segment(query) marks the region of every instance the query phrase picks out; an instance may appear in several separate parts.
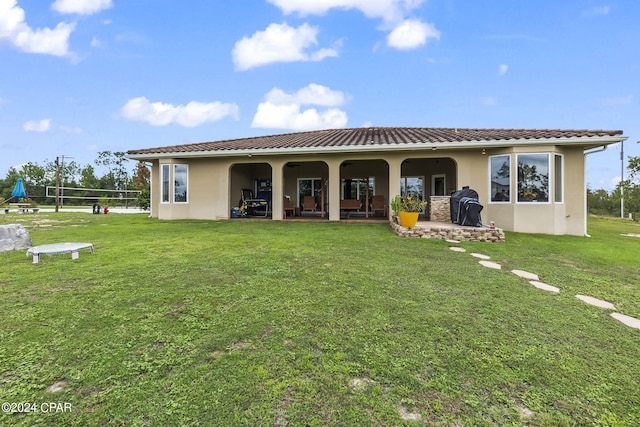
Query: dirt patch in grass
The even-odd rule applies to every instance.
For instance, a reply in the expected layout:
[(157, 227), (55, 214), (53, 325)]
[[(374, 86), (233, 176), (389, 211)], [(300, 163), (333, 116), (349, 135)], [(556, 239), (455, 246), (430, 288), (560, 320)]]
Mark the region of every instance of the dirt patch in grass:
[(65, 390), (67, 384), (66, 381), (57, 381), (52, 385), (47, 388), (46, 391), (52, 393), (60, 392)]
[(365, 377), (366, 378), (352, 378), (349, 382), (349, 387), (353, 390), (362, 390), (370, 386), (372, 386), (376, 384), (377, 383), (373, 380)]
[(230, 346), (230, 351), (238, 351), (251, 347), (251, 343), (244, 341), (240, 341), (236, 343), (235, 343)]
[(270, 326), (266, 328), (265, 332), (261, 335), (260, 340), (260, 341), (264, 341), (274, 330), (274, 328)]
[(287, 394), (277, 404), (275, 409), (275, 413), (274, 426), (279, 427), (284, 427), (289, 425), (286, 415), (286, 411), (293, 401), (293, 398)]
[(402, 405), (398, 405), (398, 411), (400, 415), (400, 416), (403, 420), (416, 421), (420, 421), (422, 418), (421, 414), (417, 413), (411, 412), (406, 408)]

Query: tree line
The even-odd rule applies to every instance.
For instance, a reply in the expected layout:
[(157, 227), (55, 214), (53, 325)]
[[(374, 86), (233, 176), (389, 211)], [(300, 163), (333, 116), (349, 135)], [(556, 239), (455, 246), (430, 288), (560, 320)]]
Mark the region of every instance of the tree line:
[[(620, 216), (628, 217), (630, 213), (635, 220), (640, 220), (640, 156), (631, 157), (628, 157), (627, 174), (629, 178), (620, 182), (613, 191), (608, 191), (601, 189), (587, 189), (587, 204), (589, 213), (597, 215)], [(621, 211), (624, 205), (624, 212)]]
[[(46, 187), (55, 187), (57, 182), (60, 187), (81, 188), (87, 190), (64, 190), (66, 195), (75, 197), (62, 199), (65, 205), (85, 205), (100, 200), (103, 205), (113, 206), (125, 203), (126, 196), (125, 190), (138, 190), (136, 200), (126, 200), (127, 205), (135, 205), (143, 209), (149, 209), (150, 191), (150, 171), (144, 162), (136, 162), (134, 167), (130, 169), (133, 162), (128, 159), (125, 152), (101, 151), (93, 163), (82, 166), (74, 161), (65, 161), (59, 158), (52, 161), (46, 161), (42, 164), (30, 162), (23, 165), (18, 169), (10, 168), (5, 178), (0, 180), (0, 198), (5, 201), (10, 198), (18, 178), (22, 178), (25, 185), (27, 196), (30, 202), (40, 205), (55, 205), (55, 197), (47, 197)], [(115, 190), (111, 192), (103, 192), (93, 191), (88, 189)], [(100, 176), (97, 172), (98, 168), (104, 171)]]

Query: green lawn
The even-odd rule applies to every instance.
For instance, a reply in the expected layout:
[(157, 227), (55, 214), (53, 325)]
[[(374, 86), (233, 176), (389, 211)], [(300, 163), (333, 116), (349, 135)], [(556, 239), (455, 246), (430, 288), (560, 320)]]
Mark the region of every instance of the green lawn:
[[(609, 316), (609, 312), (576, 300), (578, 293), (614, 302), (619, 312), (640, 318), (640, 238), (624, 237), (620, 233), (640, 233), (639, 223), (602, 219), (590, 219), (591, 238), (545, 236), (507, 233), (506, 244), (462, 242), (468, 253), (455, 253), (443, 241), (397, 237), (387, 225), (226, 221), (160, 221), (141, 215), (40, 214), (36, 215), (0, 215), (0, 224), (24, 223), (36, 245), (67, 241), (85, 241), (95, 244), (94, 256), (83, 250), (76, 261), (67, 254), (43, 257), (35, 266), (22, 250), (0, 254), (0, 395), (2, 402), (33, 402), (38, 413), (0, 414), (0, 425), (126, 425), (337, 426), (346, 425), (538, 426), (579, 425), (640, 426), (640, 330), (628, 328)], [(559, 294), (542, 291), (509, 272), (510, 268), (536, 272), (544, 282), (562, 289)], [(484, 253), (503, 266), (503, 272), (482, 267), (468, 252)], [(69, 404), (71, 412), (43, 413), (42, 403)]]

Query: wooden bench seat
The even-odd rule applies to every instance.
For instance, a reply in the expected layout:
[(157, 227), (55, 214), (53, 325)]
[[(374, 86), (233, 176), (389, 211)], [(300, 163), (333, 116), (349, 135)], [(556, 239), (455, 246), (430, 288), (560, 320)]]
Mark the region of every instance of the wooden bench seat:
[(356, 210), (356, 211), (361, 209), (362, 205), (361, 201), (357, 199), (344, 199), (340, 201), (340, 209), (343, 210)]

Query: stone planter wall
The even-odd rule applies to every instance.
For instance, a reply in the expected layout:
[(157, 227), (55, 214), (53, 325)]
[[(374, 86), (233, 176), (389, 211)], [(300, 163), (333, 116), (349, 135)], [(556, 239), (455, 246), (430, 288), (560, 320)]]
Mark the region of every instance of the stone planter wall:
[(470, 241), (495, 242), (501, 243), (505, 242), (504, 230), (497, 228), (492, 229), (488, 227), (464, 227), (453, 224), (444, 226), (432, 225), (423, 225), (419, 224), (411, 230), (394, 222), (390, 222), (391, 227), (395, 233), (402, 237), (414, 237), (447, 240)]

